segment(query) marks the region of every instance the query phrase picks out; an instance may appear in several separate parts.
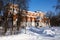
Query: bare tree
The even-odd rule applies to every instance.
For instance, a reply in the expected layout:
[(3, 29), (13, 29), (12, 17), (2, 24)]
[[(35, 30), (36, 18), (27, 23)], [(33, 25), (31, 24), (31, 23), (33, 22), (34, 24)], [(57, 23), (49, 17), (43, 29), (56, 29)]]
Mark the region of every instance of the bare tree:
[(60, 0), (57, 0), (57, 3), (55, 7), (54, 5), (55, 10), (57, 15), (60, 15)]
[[(4, 7), (6, 7), (6, 6), (9, 2), (13, 4), (18, 4), (19, 5), (19, 9), (18, 18), (17, 25), (17, 29), (19, 32), (19, 28), (22, 26), (20, 26), (22, 21), (22, 16), (23, 10), (27, 10), (26, 11), (28, 10), (28, 4), (29, 6), (28, 2), (29, 4), (29, 0), (2, 0), (5, 1), (4, 4), (5, 2)], [(5, 34), (8, 28), (7, 17), (7, 15), (9, 14), (5, 13), (4, 13), (5, 25), (4, 29), (5, 27)], [(3, 9), (7, 11), (9, 10)], [(9, 5), (8, 4), (8, 6), (9, 6)], [(8, 8), (7, 7), (7, 9), (8, 9)], [(14, 11), (14, 10), (13, 9), (13, 11)], [(12, 21), (12, 23), (13, 23), (13, 22)]]
[(3, 7), (3, 2), (4, 1), (0, 0), (0, 13), (1, 15), (1, 11)]
[[(52, 23), (53, 19), (52, 18), (54, 15), (55, 14), (51, 11), (47, 11), (46, 15), (50, 20), (50, 26)], [(52, 19), (52, 20), (51, 21), (51, 19)]]
[(57, 3), (55, 7), (56, 14), (57, 14), (55, 18), (57, 22), (56, 22), (59, 26), (60, 24), (60, 0), (57, 0)]
[(46, 16), (50, 19), (53, 15), (54, 17), (54, 13), (51, 11), (47, 11)]
[[(28, 0), (17, 0), (17, 1), (19, 5), (19, 9), (21, 9), (18, 14), (18, 23), (17, 21), (18, 26), (17, 30), (19, 30), (20, 24), (21, 26), (22, 18), (21, 14), (23, 14), (23, 10), (27, 11), (28, 9)], [(20, 18), (20, 16), (21, 16), (21, 17)]]

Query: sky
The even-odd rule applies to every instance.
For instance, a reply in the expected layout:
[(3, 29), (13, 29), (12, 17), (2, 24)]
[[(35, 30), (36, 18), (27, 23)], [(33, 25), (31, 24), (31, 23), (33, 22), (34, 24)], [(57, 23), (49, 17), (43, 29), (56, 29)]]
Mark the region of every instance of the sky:
[(29, 4), (29, 10), (31, 11), (35, 11), (40, 10), (45, 12), (50, 11), (55, 11), (55, 8), (52, 6), (55, 6), (57, 4), (57, 0), (31, 0)]

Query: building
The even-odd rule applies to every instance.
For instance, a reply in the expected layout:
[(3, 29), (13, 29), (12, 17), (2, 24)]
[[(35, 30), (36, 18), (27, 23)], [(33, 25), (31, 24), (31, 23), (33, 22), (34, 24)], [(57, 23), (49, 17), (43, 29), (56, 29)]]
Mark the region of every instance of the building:
[[(36, 27), (45, 27), (50, 25), (50, 20), (46, 17), (44, 12), (40, 11), (35, 11), (35, 12), (23, 10), (21, 15), (21, 13), (20, 12), (21, 17), (20, 15), (21, 19), (20, 17), (21, 23), (20, 22), (22, 28), (23, 27), (27, 27), (25, 26), (29, 27), (33, 27), (31, 26)], [(13, 4), (9, 3), (10, 4), (6, 5), (6, 6), (5, 10), (6, 8), (5, 13), (7, 13), (7, 17), (8, 16), (12, 17), (10, 16), (12, 13), (13, 16), (13, 20), (11, 17), (13, 24), (14, 25), (15, 25), (16, 27), (18, 19), (18, 15), (16, 14), (20, 13), (18, 12), (22, 10), (19, 10), (19, 9), (17, 4)], [(7, 19), (11, 20), (8, 18), (7, 18)], [(13, 11), (13, 9), (14, 9), (14, 10)]]
[[(23, 16), (23, 20), (22, 25), (28, 26), (31, 27), (29, 26), (40, 27), (45, 27), (50, 25), (50, 20), (46, 17), (44, 12), (40, 11), (36, 11), (34, 12), (30, 11), (26, 11), (28, 12), (24, 14), (26, 15), (21, 15)], [(24, 11), (23, 10), (23, 12), (24, 12)]]

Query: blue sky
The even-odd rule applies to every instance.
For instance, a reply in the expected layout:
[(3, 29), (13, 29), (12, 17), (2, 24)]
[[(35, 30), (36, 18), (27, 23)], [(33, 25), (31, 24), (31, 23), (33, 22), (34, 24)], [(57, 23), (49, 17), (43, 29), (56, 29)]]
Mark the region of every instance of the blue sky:
[(56, 10), (52, 7), (56, 5), (57, 1), (58, 0), (31, 0), (29, 4), (29, 10), (32, 11), (40, 10), (45, 12), (49, 11), (53, 11)]

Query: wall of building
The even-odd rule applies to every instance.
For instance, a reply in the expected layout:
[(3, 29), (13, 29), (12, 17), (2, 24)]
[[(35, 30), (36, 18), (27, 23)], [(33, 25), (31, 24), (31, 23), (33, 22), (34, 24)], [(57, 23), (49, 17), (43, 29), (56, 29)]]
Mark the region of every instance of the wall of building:
[[(50, 23), (48, 18), (46, 17), (44, 12), (34, 12), (28, 11), (25, 16), (24, 19), (26, 19), (25, 25), (28, 26), (32, 26), (37, 27), (35, 26), (40, 27), (45, 27), (49, 25), (49, 23)], [(49, 22), (46, 23), (47, 20)], [(39, 17), (38, 19), (36, 18)], [(45, 18), (45, 19), (44, 20), (44, 18)], [(23, 19), (23, 21), (24, 21), (24, 20)], [(44, 21), (45, 21), (46, 22), (44, 22)]]
[[(20, 17), (22, 18), (20, 20), (21, 20), (21, 25), (22, 27), (26, 27), (27, 25), (28, 27), (34, 26), (34, 27), (45, 27), (48, 26), (50, 22), (49, 22), (49, 19), (45, 16), (45, 13), (41, 11), (36, 11), (37, 12), (27, 11), (27, 12), (25, 10), (22, 11), (22, 13)], [(12, 14), (15, 15), (15, 17), (13, 16), (13, 21), (16, 20), (18, 17), (16, 17), (16, 16), (18, 16), (18, 15), (16, 15), (18, 12), (20, 10), (18, 9), (18, 5), (16, 4), (15, 6), (14, 4), (9, 4), (9, 6), (7, 5), (7, 7), (6, 7), (7, 11), (6, 11), (9, 15), (10, 13)], [(15, 13), (13, 13), (14, 11), (13, 11), (13, 7), (15, 11)], [(15, 22), (17, 26), (17, 22)], [(14, 5), (14, 7), (13, 6)], [(8, 8), (8, 9), (7, 9)], [(16, 11), (17, 11), (17, 12)], [(18, 21), (18, 20), (17, 20)], [(47, 21), (47, 22), (46, 21)]]

